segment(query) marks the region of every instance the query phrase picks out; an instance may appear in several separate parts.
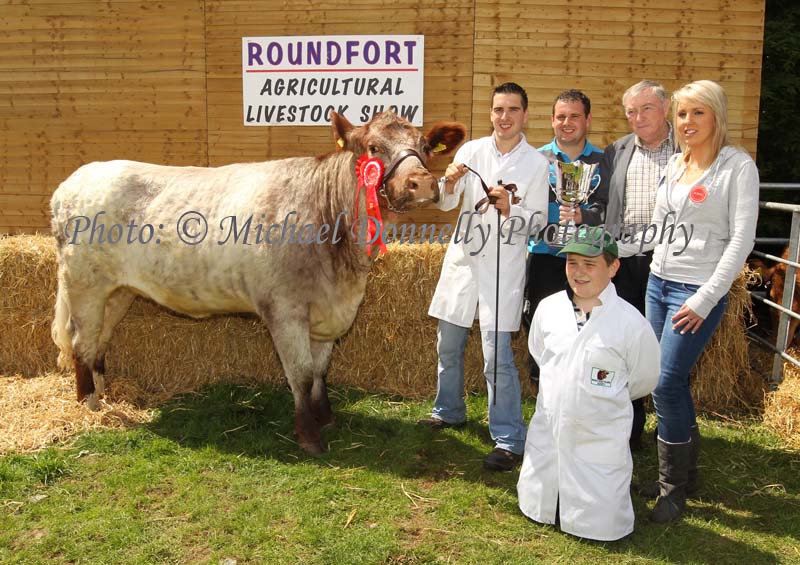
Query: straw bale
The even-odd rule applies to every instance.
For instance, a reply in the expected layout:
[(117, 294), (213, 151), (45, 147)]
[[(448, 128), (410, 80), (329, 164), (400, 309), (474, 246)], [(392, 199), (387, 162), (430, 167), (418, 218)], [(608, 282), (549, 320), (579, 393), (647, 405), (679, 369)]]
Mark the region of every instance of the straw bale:
[[(350, 332), (335, 345), (328, 380), (369, 390), (415, 397), (429, 397), (436, 389), (436, 321), (426, 315), (437, 282), (445, 247), (439, 244), (405, 245), (391, 244), (388, 253), (377, 260), (370, 275), (365, 299)], [(286, 382), (267, 330), (255, 315), (219, 316), (200, 321), (172, 313), (148, 300), (137, 299), (116, 331), (106, 359), (109, 381), (119, 378), (131, 379), (146, 394), (172, 396), (218, 381), (249, 384)], [(0, 373), (34, 375), (56, 370), (57, 351), (50, 338), (56, 275), (54, 244), (49, 236), (16, 236), (0, 239), (0, 288), (10, 291), (0, 311), (0, 325), (4, 346), (0, 352)], [(479, 330), (470, 332), (465, 365), (467, 390), (480, 390), (484, 387)], [(519, 364), (524, 367), (526, 340), (523, 334), (513, 341)]]
[(197, 320), (174, 314), (147, 300), (137, 299), (128, 314), (115, 333), (107, 358), (107, 370), (110, 378), (121, 377), (132, 379), (145, 393), (170, 396), (196, 390), (207, 384), (221, 381), (252, 385), (263, 383), (280, 383), (284, 380), (281, 366), (273, 349), (268, 331), (256, 316), (217, 316), (204, 320)]
[(50, 336), (50, 327), (52, 320), (55, 297), (57, 267), (54, 240), (48, 236), (13, 236), (0, 238), (0, 374), (20, 374), (33, 375), (54, 370), (57, 350)]
[(31, 379), (17, 375), (0, 379), (0, 453), (23, 452), (37, 450), (89, 429), (105, 429), (122, 428), (152, 420), (153, 410), (138, 408), (135, 403), (144, 396), (128, 383), (122, 381), (110, 384), (108, 397), (115, 401), (102, 401), (100, 411), (91, 411), (75, 402), (73, 378), (68, 375), (53, 373)]
[[(389, 252), (378, 260), (371, 271), (364, 301), (351, 330), (335, 347), (330, 370), (333, 379), (366, 389), (392, 393), (404, 396), (422, 398), (435, 395), (437, 358), (436, 350), (437, 324), (427, 313), (439, 276), (446, 246), (437, 243), (425, 245), (389, 245)], [(476, 323), (469, 333), (465, 355), (465, 388), (469, 391), (485, 390), (480, 332)], [(527, 375), (526, 355), (528, 338), (521, 331), (513, 342), (517, 364), (523, 375)], [(526, 388), (528, 379), (524, 378), (523, 383)]]
[[(800, 450), (800, 369), (792, 363), (786, 362), (783, 369), (783, 380), (776, 390), (766, 395), (763, 420), (766, 426), (771, 429), (791, 446)], [(800, 348), (792, 348), (787, 352), (796, 359), (800, 358)]]
[(746, 334), (745, 320), (752, 317), (752, 302), (746, 286), (758, 276), (755, 272), (746, 267), (731, 287), (728, 306), (722, 321), (698, 362), (692, 381), (693, 396), (698, 407), (707, 411), (724, 412), (751, 411), (761, 406), (766, 386), (764, 379), (755, 371), (750, 369), (749, 344)]
[[(329, 382), (410, 397), (432, 397), (436, 388), (436, 321), (426, 315), (437, 281), (446, 246), (436, 243), (415, 245), (390, 244), (388, 253), (377, 260), (368, 281), (365, 300), (350, 332), (335, 344), (329, 374)], [(106, 359), (109, 383), (119, 378), (130, 380), (144, 394), (164, 398), (219, 381), (247, 384), (286, 382), (266, 328), (255, 316), (219, 316), (204, 320), (195, 320), (172, 313), (144, 299), (138, 299), (116, 331)], [(45, 236), (16, 236), (0, 239), (0, 335), (4, 344), (0, 351), (0, 374), (20, 373), (29, 376), (54, 371), (57, 352), (49, 337), (55, 290), (56, 267), (53, 238)], [(733, 287), (729, 309), (716, 335), (699, 364), (694, 384), (698, 406), (717, 411), (750, 407), (760, 398), (760, 378), (750, 374), (743, 319), (750, 306), (743, 274)], [(470, 391), (485, 390), (479, 332), (476, 324), (470, 333), (465, 360), (466, 389)], [(512, 344), (524, 386), (528, 387), (526, 356), (526, 336), (521, 331)]]

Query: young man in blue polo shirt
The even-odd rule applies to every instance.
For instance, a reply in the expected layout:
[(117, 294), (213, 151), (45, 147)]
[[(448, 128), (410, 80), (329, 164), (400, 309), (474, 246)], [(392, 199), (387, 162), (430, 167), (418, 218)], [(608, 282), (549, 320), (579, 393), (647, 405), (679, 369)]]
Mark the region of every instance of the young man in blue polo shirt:
[[(600, 164), (604, 152), (590, 143), (586, 136), (591, 123), (591, 101), (582, 91), (573, 89), (559, 93), (554, 102), (552, 112), (553, 141), (537, 149), (550, 161), (550, 181), (555, 184), (554, 161), (569, 163), (579, 160), (587, 164)], [(537, 237), (532, 237), (528, 248), (527, 269), (523, 323), (528, 329), (539, 302), (545, 297), (568, 287), (565, 272), (565, 257), (556, 255), (560, 248), (546, 243), (547, 235), (555, 233), (555, 229), (546, 227)], [(606, 191), (597, 190), (589, 198), (588, 204), (574, 210), (566, 206), (559, 206), (552, 189), (549, 194), (548, 215), (548, 226), (571, 220), (578, 225), (584, 224), (595, 226), (603, 223), (608, 196)], [(529, 356), (530, 379), (538, 384), (539, 370), (533, 358)], [(604, 172), (598, 168), (599, 176)]]

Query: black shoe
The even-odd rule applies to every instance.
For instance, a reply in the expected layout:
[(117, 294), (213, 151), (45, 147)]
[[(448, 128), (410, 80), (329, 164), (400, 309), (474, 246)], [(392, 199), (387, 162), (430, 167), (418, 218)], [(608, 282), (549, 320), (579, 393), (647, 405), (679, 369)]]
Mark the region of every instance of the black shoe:
[(678, 496), (674, 497), (668, 496), (659, 496), (653, 510), (650, 515), (651, 521), (662, 524), (674, 521), (681, 517), (685, 509), (685, 496)]
[(438, 418), (431, 417), (418, 420), (417, 423), (419, 425), (434, 430), (440, 430), (448, 428), (453, 428), (457, 429), (462, 428), (466, 425), (466, 422), (454, 423), (449, 423), (442, 420)]
[(484, 460), (484, 468), (493, 471), (512, 471), (521, 463), (523, 456), (501, 448), (495, 447), (487, 456)]

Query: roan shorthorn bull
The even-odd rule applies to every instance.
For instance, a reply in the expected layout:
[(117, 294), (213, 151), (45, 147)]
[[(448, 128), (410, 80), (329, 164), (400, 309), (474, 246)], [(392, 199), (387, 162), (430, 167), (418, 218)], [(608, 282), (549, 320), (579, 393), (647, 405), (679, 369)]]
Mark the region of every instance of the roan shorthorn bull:
[(406, 120), (387, 111), (360, 128), (334, 113), (332, 123), (337, 150), (331, 154), (209, 168), (163, 166), (127, 161), (93, 162), (78, 169), (59, 186), (51, 200), (53, 232), (57, 240), (58, 284), (52, 335), (60, 350), (59, 365), (66, 369), (74, 364), (78, 400), (95, 408), (104, 390), (105, 355), (113, 332), (138, 294), (177, 312), (198, 318), (225, 313), (257, 313), (267, 326), (295, 400), (294, 430), (301, 448), (315, 455), (325, 449), (319, 430), (333, 420), (325, 380), (334, 341), (349, 330), (364, 295), (368, 271), (372, 261), (354, 233), (367, 215), (366, 190), (358, 190), (357, 162), (362, 155), (378, 158), (386, 169), (378, 198), (380, 206), (398, 211), (438, 200), (438, 185), (425, 163), (433, 153), (449, 154), (464, 140), (465, 128), (457, 123), (437, 123), (425, 137)]

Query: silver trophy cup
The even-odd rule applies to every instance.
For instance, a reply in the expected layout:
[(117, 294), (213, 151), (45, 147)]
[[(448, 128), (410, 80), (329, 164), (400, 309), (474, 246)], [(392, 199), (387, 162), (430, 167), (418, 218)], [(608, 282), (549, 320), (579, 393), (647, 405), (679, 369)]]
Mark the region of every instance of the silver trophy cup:
[[(552, 163), (554, 174), (550, 176), (549, 183), (559, 204), (574, 207), (587, 203), (589, 198), (599, 185), (600, 176), (597, 172), (599, 164), (588, 164), (577, 160), (571, 163), (556, 161)], [(550, 245), (557, 247), (563, 247), (573, 237), (576, 230), (576, 224), (570, 219), (565, 225), (560, 226), (555, 238)]]

